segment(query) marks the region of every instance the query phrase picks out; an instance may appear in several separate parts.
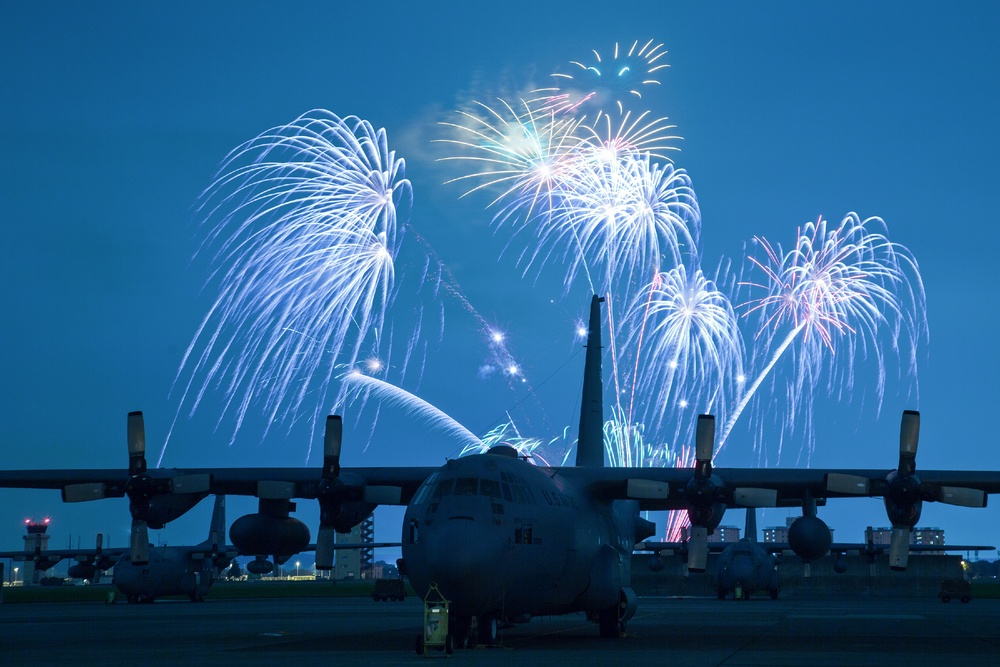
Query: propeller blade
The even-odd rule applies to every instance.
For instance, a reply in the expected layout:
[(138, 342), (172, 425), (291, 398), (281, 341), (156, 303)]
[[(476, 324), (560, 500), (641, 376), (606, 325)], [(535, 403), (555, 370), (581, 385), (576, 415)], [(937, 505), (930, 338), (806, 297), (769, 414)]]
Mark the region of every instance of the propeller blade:
[(335, 478), (339, 476), (340, 468), (340, 458), (342, 443), (343, 424), (341, 415), (328, 415), (326, 425), (324, 444), (324, 464), (322, 474), (324, 479)]
[(912, 473), (915, 468), (915, 459), (918, 445), (919, 433), (920, 415), (918, 411), (908, 410), (904, 410), (902, 417), (900, 429), (900, 459), (899, 470), (907, 474)]
[(907, 566), (909, 550), (910, 530), (909, 526), (894, 526), (891, 531), (889, 560), (891, 569), (896, 570), (905, 570)]
[(321, 527), (318, 532), (316, 543), (315, 557), (315, 566), (317, 570), (331, 570), (333, 567), (333, 560), (335, 540), (335, 530), (331, 527)]
[(170, 481), (171, 492), (184, 494), (189, 493), (208, 493), (210, 489), (212, 479), (210, 474), (193, 474), (173, 477)]
[(144, 564), (149, 562), (149, 548), (148, 531), (146, 522), (141, 520), (136, 520), (132, 522), (130, 541), (130, 555), (132, 563), (138, 565)]
[(704, 572), (707, 567), (708, 545), (708, 531), (706, 527), (700, 526), (692, 526), (692, 532), (690, 540), (688, 544), (688, 570), (694, 572)]
[(746, 507), (773, 507), (777, 506), (777, 498), (778, 492), (774, 489), (742, 487), (738, 487), (734, 489), (734, 499), (737, 506)]
[(640, 479), (628, 479), (626, 483), (626, 494), (629, 499), (667, 499), (669, 496), (669, 486), (667, 483), (654, 480)]
[(129, 472), (130, 476), (139, 475), (145, 473), (146, 469), (145, 452), (145, 440), (143, 415), (141, 411), (133, 411), (128, 414), (127, 427), (128, 448), (129, 456)]
[(832, 492), (856, 495), (869, 495), (870, 483), (868, 478), (859, 476), (837, 473), (828, 473), (826, 476), (826, 487), (827, 491)]
[(986, 496), (985, 492), (979, 489), (960, 487), (954, 487), (942, 486), (937, 501), (947, 504), (959, 506), (979, 508), (986, 507)]
[(711, 461), (714, 449), (715, 419), (713, 415), (703, 414), (699, 414), (696, 429), (696, 459), (700, 461)]
[(63, 487), (62, 494), (64, 502), (82, 502), (106, 498), (106, 486), (102, 483), (82, 483), (80, 484), (73, 484)]

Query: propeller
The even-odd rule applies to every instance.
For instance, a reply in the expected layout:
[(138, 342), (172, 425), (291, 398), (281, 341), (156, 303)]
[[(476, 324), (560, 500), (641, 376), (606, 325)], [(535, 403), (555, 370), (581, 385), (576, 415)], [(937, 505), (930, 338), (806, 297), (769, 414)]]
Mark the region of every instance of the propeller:
[[(128, 476), (124, 484), (116, 483), (109, 484), (102, 482), (73, 484), (63, 487), (63, 498), (65, 502), (81, 502), (125, 495), (129, 497), (132, 520), (130, 535), (130, 554), (133, 564), (143, 564), (148, 562), (149, 541), (148, 536), (152, 499), (156, 496), (171, 494), (204, 494), (209, 492), (211, 485), (211, 474), (174, 475), (155, 479), (148, 474), (145, 453), (144, 419), (141, 410), (128, 413), (127, 424)], [(157, 527), (166, 521), (155, 520), (153, 526)], [(191, 506), (200, 499), (196, 498), (187, 504)], [(180, 513), (190, 508), (184, 507)]]
[(889, 473), (884, 480), (872, 480), (861, 476), (835, 473), (827, 474), (826, 490), (844, 494), (861, 495), (874, 495), (873, 491), (882, 491), (887, 514), (892, 526), (890, 538), (889, 563), (893, 570), (905, 570), (908, 563), (910, 532), (920, 518), (923, 500), (942, 502), (946, 504), (970, 507), (986, 507), (986, 493), (979, 489), (936, 485), (922, 482), (916, 472), (916, 457), (919, 439), (920, 412), (906, 409), (902, 415), (900, 429), (899, 457), (897, 469)]
[(727, 504), (745, 507), (773, 507), (777, 505), (777, 489), (742, 487), (734, 488), (730, 500), (725, 484), (713, 471), (712, 459), (714, 451), (715, 419), (713, 415), (703, 414), (698, 416), (696, 431), (696, 462), (693, 476), (688, 482), (685, 493), (688, 504), (688, 513), (692, 528), (688, 546), (688, 570), (701, 573), (707, 568), (708, 544), (708, 534), (719, 524)]
[(332, 570), (335, 539), (334, 521), (336, 517), (337, 507), (332, 498), (335, 483), (340, 473), (340, 457), (342, 446), (343, 425), (341, 415), (328, 415), (324, 437), (324, 457), (321, 488), (319, 493), (320, 511), (320, 525), (316, 542), (316, 570)]
[(688, 570), (698, 572), (704, 572), (707, 566), (709, 528), (714, 529), (721, 519), (719, 496), (723, 489), (720, 480), (712, 474), (712, 458), (714, 446), (715, 420), (713, 415), (698, 415), (696, 430), (696, 462), (693, 476), (687, 485), (688, 513), (692, 529), (688, 544)]

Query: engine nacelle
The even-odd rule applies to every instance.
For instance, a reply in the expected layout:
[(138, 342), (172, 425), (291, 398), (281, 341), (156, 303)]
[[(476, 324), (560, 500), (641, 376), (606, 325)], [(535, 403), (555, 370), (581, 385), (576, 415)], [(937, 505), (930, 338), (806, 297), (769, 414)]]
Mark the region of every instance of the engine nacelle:
[(922, 501), (920, 495), (920, 481), (915, 475), (903, 476), (894, 471), (887, 476), (888, 489), (883, 499), (888, 519), (893, 526), (906, 526), (913, 528), (919, 520), (922, 509)]
[(308, 547), (310, 540), (309, 528), (300, 520), (286, 516), (282, 517), (261, 513), (242, 516), (232, 524), (229, 534), (232, 543), (243, 555), (289, 555), (299, 553)]
[[(351, 501), (337, 504), (329, 510), (321, 507), (321, 524), (325, 523), (332, 526), (339, 533), (348, 533), (372, 514), (377, 505), (360, 501)], [(326, 514), (328, 510), (330, 515), (328, 519)]]
[(258, 558), (248, 563), (246, 568), (249, 573), (259, 575), (268, 574), (274, 570), (273, 564), (269, 561), (262, 557), (258, 557)]
[(94, 578), (97, 572), (97, 569), (95, 565), (91, 563), (78, 563), (68, 567), (68, 575), (70, 578), (83, 579), (89, 580)]
[(788, 530), (788, 541), (791, 548), (802, 560), (807, 562), (819, 559), (828, 552), (832, 542), (832, 538), (828, 527), (822, 520), (815, 516), (802, 516), (794, 521)]
[(834, 563), (833, 568), (836, 574), (845, 574), (848, 568), (845, 555), (844, 553), (837, 553), (834, 559)]
[(659, 572), (665, 569), (665, 562), (663, 558), (657, 553), (648, 559), (647, 564), (650, 571), (655, 572)]
[(201, 501), (208, 494), (194, 493), (171, 493), (153, 496), (149, 502), (149, 510), (145, 518), (150, 529), (161, 529), (169, 522), (183, 515)]

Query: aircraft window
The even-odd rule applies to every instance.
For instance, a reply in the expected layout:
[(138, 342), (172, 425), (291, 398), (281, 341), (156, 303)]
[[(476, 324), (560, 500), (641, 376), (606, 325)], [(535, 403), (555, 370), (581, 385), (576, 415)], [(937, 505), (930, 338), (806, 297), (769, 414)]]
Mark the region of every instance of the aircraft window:
[(494, 480), (481, 479), (480, 482), (480, 494), (492, 498), (499, 498), (501, 495), (500, 483)]
[(531, 521), (520, 519), (515, 519), (515, 537), (514, 542), (517, 544), (532, 544), (532, 525)]
[(513, 496), (511, 491), (511, 487), (505, 482), (501, 483), (503, 498), (508, 502), (513, 502)]
[(519, 485), (515, 485), (511, 487), (514, 497), (514, 501), (519, 504), (527, 504), (527, 501), (523, 487)]
[(418, 505), (431, 498), (437, 490), (437, 484), (433, 483), (425, 483), (414, 498), (411, 504)]
[(444, 479), (438, 485), (432, 498), (438, 499), (452, 494), (455, 481), (454, 479)]
[(475, 495), (477, 492), (479, 479), (475, 478), (460, 478), (456, 481), (455, 488), (455, 495)]

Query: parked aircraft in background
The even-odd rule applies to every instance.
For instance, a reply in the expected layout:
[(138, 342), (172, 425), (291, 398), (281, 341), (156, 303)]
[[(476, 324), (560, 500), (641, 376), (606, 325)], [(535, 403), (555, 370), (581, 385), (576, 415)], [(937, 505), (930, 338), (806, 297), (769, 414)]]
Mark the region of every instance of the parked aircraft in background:
[(35, 572), (39, 574), (50, 569), (63, 560), (70, 559), (77, 561), (68, 567), (68, 577), (88, 580), (94, 583), (98, 582), (102, 573), (113, 567), (122, 554), (126, 552), (128, 548), (103, 548), (103, 534), (97, 534), (95, 549), (47, 549), (43, 551), (38, 547), (29, 551), (12, 551), (0, 552), (0, 558), (10, 558), (19, 562), (33, 562)]
[(503, 445), (435, 467), (340, 468), (342, 424), (339, 416), (327, 417), (322, 469), (272, 468), (146, 469), (142, 413), (129, 414), (129, 469), (0, 471), (0, 487), (61, 489), (65, 501), (128, 496), (133, 520), (131, 551), (133, 564), (149, 559), (147, 527), (158, 527), (184, 513), (207, 493), (257, 496), (260, 511), (237, 520), (229, 535), (241, 553), (296, 553), (308, 540), (308, 528), (289, 516), (293, 497), (319, 501), (320, 523), (316, 544), (318, 570), (331, 568), (335, 531), (347, 532), (381, 504), (405, 505), (401, 568), (422, 598), (433, 585), (450, 601), (451, 642), (462, 645), (475, 619), (481, 641), (493, 640), (498, 622), (524, 620), (532, 616), (582, 611), (599, 624), (602, 636), (618, 637), (637, 607), (630, 583), (632, 551), (636, 543), (653, 535), (653, 525), (639, 515), (642, 510), (687, 509), (692, 526), (687, 565), (692, 572), (706, 569), (709, 533), (719, 525), (727, 507), (802, 506), (803, 515), (789, 528), (789, 545), (803, 560), (816, 560), (831, 549), (830, 529), (816, 515), (816, 504), (828, 498), (864, 495), (883, 497), (894, 534), (889, 558), (894, 567), (906, 567), (909, 530), (917, 523), (924, 500), (983, 507), (988, 493), (1000, 493), (1000, 472), (926, 471), (917, 476), (915, 461), (920, 414), (907, 410), (902, 421), (899, 463), (896, 469), (817, 470), (713, 468), (714, 418), (704, 414), (698, 419), (695, 468), (604, 468), (600, 300), (592, 299), (575, 467), (540, 467), (520, 458), (513, 448)]
[[(753, 509), (747, 509), (746, 527), (744, 535), (738, 542), (721, 542), (709, 543), (709, 551), (720, 554), (715, 565), (714, 580), (715, 590), (720, 600), (732, 595), (734, 599), (749, 599), (755, 592), (767, 592), (772, 599), (778, 599), (780, 588), (778, 571), (784, 553), (793, 551), (788, 543), (757, 541), (756, 514)], [(874, 568), (876, 558), (887, 553), (887, 546), (874, 544), (872, 527), (867, 527), (865, 543), (832, 543), (829, 552), (834, 557), (833, 570), (841, 575), (847, 571), (845, 556), (851, 551), (866, 555), (870, 565)], [(688, 542), (645, 542), (636, 545), (636, 552), (654, 552), (648, 562), (649, 568), (656, 573), (666, 568), (662, 556), (664, 552), (686, 554)], [(980, 545), (910, 545), (910, 550), (917, 552), (970, 551), (989, 551), (996, 547)], [(805, 561), (804, 576), (809, 577), (809, 562)]]
[(130, 603), (150, 602), (159, 597), (182, 595), (189, 597), (193, 601), (203, 601), (210, 587), (221, 575), (238, 553), (236, 549), (225, 544), (226, 519), (225, 514), (225, 496), (219, 494), (216, 498), (207, 539), (196, 546), (148, 546), (148, 560), (143, 563), (132, 563), (131, 549), (124, 554), (114, 568), (112, 581), (116, 589), (123, 594)]

